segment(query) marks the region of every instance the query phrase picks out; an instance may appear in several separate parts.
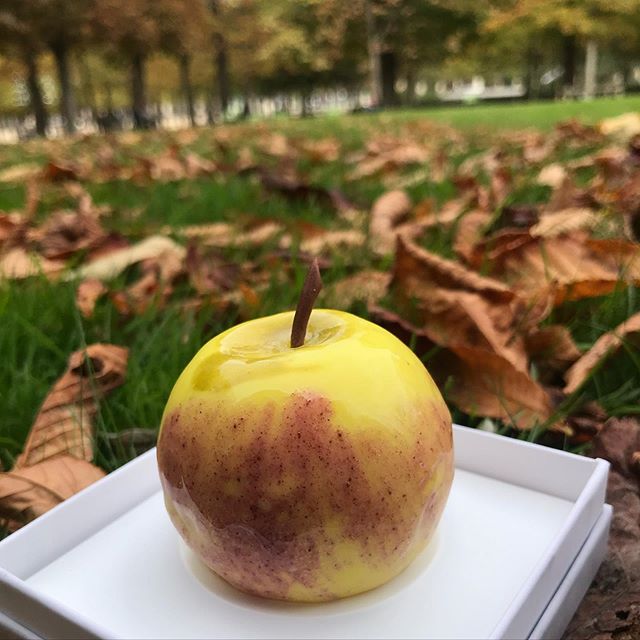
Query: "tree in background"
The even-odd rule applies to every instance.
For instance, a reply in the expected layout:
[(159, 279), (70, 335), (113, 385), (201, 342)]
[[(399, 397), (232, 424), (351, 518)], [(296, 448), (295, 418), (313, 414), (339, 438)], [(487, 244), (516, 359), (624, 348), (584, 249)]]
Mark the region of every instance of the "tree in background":
[(65, 129), (69, 134), (75, 131), (75, 114), (76, 108), (71, 69), (71, 52), (77, 45), (86, 40), (89, 32), (89, 20), (94, 0), (84, 0), (80, 3), (75, 0), (22, 0), (33, 8), (33, 15), (31, 19), (36, 22), (40, 36), (53, 54), (56, 65), (60, 90), (60, 109)]
[(34, 115), (37, 134), (45, 137), (48, 125), (48, 116), (39, 80), (38, 67), (38, 55), (40, 51), (40, 42), (37, 34), (29, 20), (28, 5), (20, 0), (5, 0), (0, 6), (0, 46), (5, 55), (13, 55), (22, 60), (26, 74), (26, 82), (29, 94), (30, 105)]
[(565, 93), (575, 93), (577, 79), (578, 55), (587, 42), (592, 41), (606, 44), (624, 37), (634, 38), (629, 22), (640, 12), (640, 0), (494, 0), (485, 25), (487, 31), (505, 34), (518, 34), (517, 40), (526, 48), (526, 57), (529, 67), (527, 77), (535, 73), (536, 61), (540, 60), (540, 48), (553, 48), (562, 65), (562, 82)]

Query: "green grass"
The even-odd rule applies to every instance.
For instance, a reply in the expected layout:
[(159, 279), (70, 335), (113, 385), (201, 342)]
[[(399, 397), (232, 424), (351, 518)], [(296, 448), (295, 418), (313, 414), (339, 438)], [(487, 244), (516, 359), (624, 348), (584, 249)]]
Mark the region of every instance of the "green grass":
[[(134, 428), (157, 428), (171, 386), (186, 363), (206, 340), (241, 319), (237, 313), (223, 313), (214, 306), (187, 312), (180, 307), (183, 298), (193, 293), (185, 285), (163, 310), (152, 307), (138, 317), (121, 316), (108, 297), (98, 303), (94, 317), (86, 321), (75, 309), (75, 282), (52, 283), (41, 277), (25, 281), (0, 283), (0, 462), (9, 469), (47, 392), (64, 370), (69, 353), (91, 342), (113, 342), (131, 349), (127, 382), (102, 402), (96, 423), (99, 443), (98, 463), (110, 470), (122, 463), (128, 455), (100, 440), (100, 434)], [(255, 177), (226, 175), (163, 183), (139, 183), (123, 181), (84, 184), (97, 203), (109, 205), (113, 213), (105, 218), (104, 225), (135, 240), (164, 228), (223, 221), (244, 223), (263, 218), (281, 220), (296, 234), (303, 222), (330, 228), (343, 226), (332, 209), (315, 201), (290, 201), (279, 195), (265, 194)], [(640, 108), (640, 97), (578, 102), (480, 106), (407, 111), (290, 121), (277, 120), (267, 126), (294, 136), (313, 138), (335, 136), (343, 143), (343, 157), (360, 147), (371, 132), (409, 130), (426, 137), (430, 123), (452, 125), (466, 130), (469, 147), (451, 151), (450, 162), (455, 165), (491, 141), (492, 129), (534, 127), (547, 130), (558, 121), (577, 116), (586, 123)], [(640, 297), (633, 287), (603, 298), (562, 305), (551, 320), (569, 325), (580, 346), (586, 348), (600, 336), (640, 308)], [(599, 371), (573, 401), (597, 398), (610, 414), (636, 413), (640, 394), (640, 360), (632, 343), (607, 365), (606, 371)], [(376, 196), (388, 189), (378, 177), (347, 181), (343, 160), (325, 165), (304, 164), (302, 168), (312, 183), (342, 190), (360, 207), (367, 210)], [(242, 318), (255, 317), (293, 308), (305, 268), (294, 261), (260, 298), (260, 306), (243, 310)], [(389, 260), (379, 261), (364, 250), (345, 259), (337, 257), (323, 275), (327, 285), (364, 266), (389, 267)], [(427, 179), (407, 188), (414, 203), (426, 197), (441, 203), (455, 195), (452, 182)], [(0, 168), (46, 158), (40, 143), (31, 142), (21, 147), (0, 147)], [(125, 161), (133, 163), (136, 157), (165, 149), (169, 134), (149, 133), (133, 147), (124, 147)], [(59, 143), (60, 158), (93, 157), (102, 140), (93, 139)], [(24, 185), (0, 183), (0, 211), (19, 209), (24, 205)], [(452, 230), (435, 229), (422, 240), (426, 248), (452, 258)], [(548, 196), (548, 189), (530, 185), (531, 172), (510, 198), (515, 203), (544, 202)], [(43, 194), (39, 218), (71, 203), (63, 187), (51, 186)], [(256, 250), (223, 249), (222, 254), (230, 261), (262, 263), (273, 248), (269, 244)], [(220, 158), (211, 130), (203, 129), (190, 147), (205, 157)], [(257, 131), (252, 123), (229, 128), (240, 133), (235, 145), (253, 142)], [(483, 416), (469, 416), (456, 411), (453, 417), (477, 426)], [(113, 287), (123, 288), (135, 275), (126, 272)], [(366, 315), (366, 307), (358, 303), (353, 310)], [(568, 150), (566, 159), (576, 153)]]

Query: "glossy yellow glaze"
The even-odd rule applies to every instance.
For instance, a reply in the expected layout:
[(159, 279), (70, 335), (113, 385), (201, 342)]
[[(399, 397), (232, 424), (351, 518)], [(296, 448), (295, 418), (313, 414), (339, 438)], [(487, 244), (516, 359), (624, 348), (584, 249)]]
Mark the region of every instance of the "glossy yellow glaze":
[(158, 445), (158, 459), (168, 512), (184, 538), (214, 571), (241, 589), (269, 597), (307, 601), (326, 600), (358, 593), (382, 584), (405, 568), (426, 545), (445, 505), (453, 474), (450, 416), (439, 392), (423, 365), (406, 346), (381, 327), (353, 315), (333, 310), (313, 310), (304, 346), (292, 350), (289, 346), (292, 311), (244, 323), (213, 338), (199, 351), (177, 380), (166, 407)]

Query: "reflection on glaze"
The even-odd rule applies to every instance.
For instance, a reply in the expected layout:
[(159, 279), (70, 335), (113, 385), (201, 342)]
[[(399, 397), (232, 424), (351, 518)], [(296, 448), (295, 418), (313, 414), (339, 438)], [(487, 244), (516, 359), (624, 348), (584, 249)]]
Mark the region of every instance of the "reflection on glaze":
[[(214, 339), (203, 348), (181, 375), (167, 404), (158, 445), (158, 459), (167, 510), (186, 542), (217, 574), (244, 591), (273, 598), (312, 601), (329, 600), (365, 591), (385, 582), (403, 570), (426, 545), (440, 517), (452, 482), (453, 462), (450, 415), (422, 364), (390, 334), (370, 323), (341, 312), (314, 311), (310, 323), (311, 341), (293, 351), (282, 338), (290, 328), (291, 314), (283, 314), (245, 324)], [(267, 341), (273, 350), (259, 353), (259, 346)]]

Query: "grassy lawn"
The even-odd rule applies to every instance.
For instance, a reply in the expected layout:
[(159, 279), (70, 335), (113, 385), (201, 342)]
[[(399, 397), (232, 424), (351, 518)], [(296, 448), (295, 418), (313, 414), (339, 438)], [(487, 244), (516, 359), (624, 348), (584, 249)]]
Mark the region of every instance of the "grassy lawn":
[[(131, 349), (126, 383), (101, 403), (97, 426), (97, 463), (111, 471), (131, 455), (113, 446), (103, 435), (133, 428), (157, 429), (168, 393), (181, 370), (206, 340), (240, 320), (293, 308), (306, 267), (293, 252), (284, 279), (273, 278), (269, 286), (258, 294), (258, 305), (221, 311), (217, 305), (205, 305), (197, 311), (183, 309), (183, 302), (194, 294), (188, 283), (177, 283), (175, 293), (162, 309), (152, 305), (140, 315), (122, 315), (109, 297), (101, 298), (91, 319), (81, 316), (74, 303), (77, 282), (51, 282), (42, 277), (0, 283), (0, 460), (5, 469), (10, 468), (45, 395), (64, 369), (70, 352), (92, 342), (111, 342)], [(594, 101), (453, 108), (231, 125), (227, 156), (213, 130), (200, 129), (180, 147), (215, 161), (234, 156), (241, 145), (256, 146), (264, 135), (277, 130), (296, 140), (334, 137), (343, 145), (337, 161), (314, 163), (303, 157), (297, 160), (298, 170), (314, 185), (341, 189), (361, 210), (368, 211), (375, 198), (392, 187), (387, 174), (348, 180), (348, 157), (374, 136), (386, 132), (426, 142), (433, 131), (449, 166), (455, 167), (492, 144), (506, 144), (499, 138), (504, 129), (536, 128), (547, 132), (559, 121), (574, 117), (592, 123), (604, 118), (640, 108), (640, 97)], [(249, 228), (262, 220), (281, 220), (292, 235), (294, 248), (311, 230), (349, 227), (326, 202), (315, 197), (293, 200), (264, 190), (254, 174), (219, 174), (189, 179), (141, 182), (123, 179), (99, 182), (89, 178), (81, 181), (96, 203), (110, 206), (112, 212), (101, 221), (108, 231), (118, 232), (133, 241), (180, 226), (226, 221)], [(545, 322), (567, 325), (580, 349), (587, 349), (601, 335), (640, 309), (640, 300), (634, 287), (621, 287), (612, 294), (560, 305)], [(598, 400), (609, 415), (637, 413), (640, 396), (640, 358), (631, 349), (604, 370), (597, 372), (580, 392), (580, 400)], [(104, 142), (97, 138), (83, 140), (26, 144), (0, 148), (0, 170), (23, 163), (43, 163), (48, 157), (77, 162), (94, 158)], [(390, 269), (393, 257), (377, 257), (366, 247), (347, 254), (336, 254), (322, 274), (327, 286), (365, 268)], [(439, 207), (457, 194), (450, 177), (443, 179), (427, 171), (420, 180), (409, 180), (406, 189), (414, 204), (431, 197)], [(519, 175), (505, 205), (547, 202), (551, 189), (533, 183), (539, 167), (531, 167)], [(163, 153), (175, 135), (152, 131), (126, 146), (122, 164), (133, 163), (137, 157)], [(278, 246), (276, 240), (251, 248), (223, 247), (221, 257), (232, 263), (266, 264)], [(42, 190), (37, 215), (43, 221), (53, 211), (73, 205), (63, 185), (47, 184)], [(451, 258), (455, 227), (434, 229), (421, 243), (425, 248)], [(23, 208), (26, 188), (19, 182), (0, 182), (0, 212)], [(134, 267), (109, 286), (118, 291), (134, 281), (140, 274)], [(256, 154), (260, 161), (274, 171), (284, 170), (278, 156)], [(477, 425), (483, 417), (453, 410), (455, 420)], [(409, 178), (424, 166), (398, 169), (396, 179)], [(346, 307), (363, 315), (368, 312), (361, 302)], [(570, 149), (559, 150), (563, 161), (576, 154)], [(445, 125), (461, 130), (454, 141)], [(523, 437), (537, 438), (535, 429)], [(567, 398), (566, 407), (579, 398)]]

